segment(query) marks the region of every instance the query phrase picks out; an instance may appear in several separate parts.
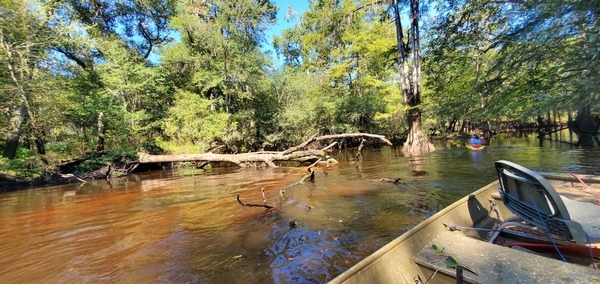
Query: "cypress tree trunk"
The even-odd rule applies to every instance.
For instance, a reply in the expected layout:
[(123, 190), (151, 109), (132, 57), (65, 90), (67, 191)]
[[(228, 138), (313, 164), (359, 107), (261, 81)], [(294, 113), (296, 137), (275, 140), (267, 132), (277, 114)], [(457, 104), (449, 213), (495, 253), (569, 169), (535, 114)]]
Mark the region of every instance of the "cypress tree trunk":
[[(409, 107), (407, 111), (407, 120), (409, 128), (408, 136), (403, 148), (403, 152), (407, 155), (417, 155), (435, 150), (434, 146), (430, 142), (422, 126), (420, 103), (421, 81), (420, 51), (419, 32), (419, 28), (418, 24), (419, 18), (419, 0), (410, 0), (410, 37), (412, 38), (409, 42), (405, 43), (397, 0), (394, 0), (394, 5), (393, 9), (395, 20), (398, 55), (399, 72), (401, 83), (402, 93), (405, 104)], [(412, 51), (412, 75), (408, 61), (409, 51)]]
[(568, 125), (571, 130), (577, 135), (578, 139), (577, 145), (587, 147), (594, 147), (597, 141), (596, 135), (600, 134), (600, 117), (596, 116), (592, 114), (590, 105), (584, 105), (580, 106), (574, 121), (570, 121)]

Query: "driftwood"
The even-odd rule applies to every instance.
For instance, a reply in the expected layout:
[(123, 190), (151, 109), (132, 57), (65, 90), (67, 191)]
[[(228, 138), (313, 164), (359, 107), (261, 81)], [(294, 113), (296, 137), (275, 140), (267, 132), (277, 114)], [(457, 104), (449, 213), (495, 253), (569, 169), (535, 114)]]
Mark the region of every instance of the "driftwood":
[(250, 207), (260, 207), (269, 208), (273, 208), (275, 207), (265, 204), (255, 204), (243, 203), (240, 199), (239, 193), (237, 196), (237, 200), (240, 205)]
[[(314, 168), (318, 163), (322, 162), (320, 159), (318, 160), (309, 166), (307, 168), (308, 174), (303, 175), (299, 181), (289, 186), (292, 187), (302, 184), (307, 180), (312, 181), (314, 181), (315, 176), (315, 172)], [(282, 191), (282, 195), (284, 192), (286, 191)]]
[(62, 178), (67, 178), (65, 179), (73, 178), (81, 182), (82, 183), (86, 183), (86, 181), (85, 180), (78, 177), (73, 174), (63, 174), (59, 173), (58, 175)]
[(264, 191), (264, 188), (261, 188), (261, 192), (263, 197), (263, 204), (254, 204), (244, 203), (240, 200), (240, 196), (238, 193), (237, 198), (237, 200), (240, 205), (250, 207), (262, 207), (270, 209), (271, 208), (275, 208), (272, 206), (267, 204), (267, 202)]
[(314, 181), (314, 172), (311, 168), (311, 170), (310, 174), (308, 174), (302, 177), (301, 181), (299, 183), (301, 184), (305, 182), (306, 180), (313, 181)]
[(392, 179), (390, 178), (383, 178), (379, 180), (382, 182), (384, 182), (396, 184), (399, 185), (397, 184), (401, 184), (403, 183), (401, 178)]
[(363, 158), (362, 153), (362, 148), (363, 148), (366, 141), (363, 137), (361, 140), (361, 142), (357, 150), (357, 153), (355, 159), (356, 161), (355, 166), (358, 173), (362, 172), (362, 162)]
[(314, 170), (312, 166), (308, 167), (308, 169), (309, 173), (303, 176), (299, 182), (299, 184), (301, 184), (305, 182), (306, 180), (313, 181), (314, 181), (315, 174)]
[[(302, 184), (307, 180), (314, 181), (315, 177), (315, 171), (314, 167), (318, 165), (321, 161), (321, 158), (314, 162), (314, 163), (307, 167), (308, 174), (302, 176), (299, 182), (297, 182), (287, 187), (290, 188)], [(245, 203), (240, 200), (240, 194), (237, 195), (237, 201), (240, 205), (244, 206), (253, 207), (262, 207), (270, 209), (275, 207), (274, 206), (268, 205), (264, 190), (264, 188), (261, 188), (261, 192), (263, 199), (263, 204), (251, 204)], [(285, 189), (280, 189), (280, 196), (285, 196)], [(308, 204), (307, 208), (312, 210), (313, 206), (309, 205)], [(334, 159), (328, 157), (328, 160), (331, 159), (337, 163)], [(292, 226), (292, 222), (290, 222), (290, 226)]]
[(365, 133), (353, 133), (351, 134), (342, 134), (318, 136), (313, 136), (299, 145), (280, 152), (256, 152), (233, 154), (219, 154), (213, 153), (170, 155), (152, 155), (144, 153), (138, 153), (138, 157), (139, 163), (187, 162), (226, 162), (235, 164), (241, 167), (259, 163), (272, 167), (278, 167), (274, 162), (290, 161), (301, 162), (312, 161), (316, 161), (325, 156), (325, 151), (336, 145), (337, 141), (321, 149), (305, 149), (312, 143), (325, 140), (351, 138), (367, 138), (376, 139), (388, 145), (392, 145), (392, 143), (382, 135), (378, 135)]
[(367, 141), (363, 138), (358, 148), (356, 156), (356, 161), (357, 163), (361, 163), (362, 161), (362, 148), (364, 147), (364, 143)]

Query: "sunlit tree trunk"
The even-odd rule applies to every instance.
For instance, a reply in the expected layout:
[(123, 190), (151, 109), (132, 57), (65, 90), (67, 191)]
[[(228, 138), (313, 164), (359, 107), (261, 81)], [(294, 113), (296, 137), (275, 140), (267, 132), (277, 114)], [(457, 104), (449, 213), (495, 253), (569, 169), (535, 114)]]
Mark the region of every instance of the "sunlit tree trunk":
[(105, 131), (103, 121), (103, 112), (100, 112), (98, 116), (97, 125), (97, 133), (98, 139), (97, 144), (95, 150), (99, 152), (105, 150)]
[[(34, 117), (30, 102), (29, 95), (23, 86), (22, 81), (32, 78), (28, 70), (27, 70), (29, 62), (21, 53), (17, 52), (13, 55), (13, 44), (5, 40), (4, 31), (0, 27), (0, 46), (4, 54), (4, 63), (7, 69), (8, 74), (16, 89), (17, 94), (22, 103), (23, 113), (26, 114), (33, 133), (33, 140), (36, 146), (38, 154), (43, 155), (46, 153), (44, 131), (40, 128), (35, 116)], [(33, 43), (24, 43), (25, 49), (29, 53), (29, 46), (34, 45)], [(20, 62), (22, 66), (20, 66), (19, 70), (14, 66), (14, 62)]]
[(24, 106), (22, 106), (13, 109), (12, 112), (8, 127), (8, 134), (9, 138), (4, 147), (2, 155), (7, 158), (11, 159), (15, 158), (21, 136), (21, 132), (26, 120), (25, 110)]
[[(422, 153), (426, 153), (435, 150), (434, 146), (430, 142), (422, 126), (422, 121), (420, 105), (421, 77), (419, 30), (418, 22), (419, 20), (419, 0), (410, 0), (410, 39), (405, 42), (398, 5), (398, 1), (394, 0), (393, 7), (395, 22), (398, 53), (399, 72), (404, 103), (408, 106), (407, 115), (407, 120), (409, 128), (408, 136), (403, 148), (403, 152), (408, 155), (418, 155)], [(411, 52), (412, 62), (412, 73), (409, 64), (409, 51)]]

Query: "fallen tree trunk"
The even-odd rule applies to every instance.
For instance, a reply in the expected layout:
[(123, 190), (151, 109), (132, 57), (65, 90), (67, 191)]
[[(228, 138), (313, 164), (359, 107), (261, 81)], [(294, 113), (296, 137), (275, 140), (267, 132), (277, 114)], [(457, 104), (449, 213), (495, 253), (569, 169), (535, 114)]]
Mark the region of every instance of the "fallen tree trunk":
[(334, 143), (322, 149), (312, 149), (302, 150), (314, 142), (326, 140), (352, 138), (357, 138), (359, 137), (376, 139), (391, 146), (393, 144), (382, 135), (378, 135), (365, 133), (354, 133), (352, 134), (346, 134), (326, 135), (318, 137), (314, 136), (297, 146), (293, 147), (281, 152), (257, 152), (234, 154), (218, 154), (214, 153), (192, 154), (168, 155), (152, 155), (144, 153), (138, 153), (138, 159), (139, 163), (153, 163), (176, 162), (193, 162), (197, 161), (208, 162), (227, 162), (235, 164), (242, 167), (258, 163), (264, 164), (271, 167), (276, 167), (275, 162), (290, 161), (302, 162), (309, 161), (315, 161), (325, 156), (325, 151), (334, 145)]
[(196, 154), (166, 155), (151, 155), (143, 153), (138, 153), (139, 163), (177, 162), (194, 161), (219, 162), (227, 162), (243, 166), (249, 163), (264, 163), (270, 166), (275, 166), (274, 162), (279, 161), (300, 161), (311, 160), (306, 158), (312, 158), (316, 159), (321, 156), (324, 156), (324, 151), (318, 150), (307, 150), (303, 151), (299, 151), (288, 154), (265, 152), (266, 153), (259, 152), (235, 154), (216, 154), (212, 153)]

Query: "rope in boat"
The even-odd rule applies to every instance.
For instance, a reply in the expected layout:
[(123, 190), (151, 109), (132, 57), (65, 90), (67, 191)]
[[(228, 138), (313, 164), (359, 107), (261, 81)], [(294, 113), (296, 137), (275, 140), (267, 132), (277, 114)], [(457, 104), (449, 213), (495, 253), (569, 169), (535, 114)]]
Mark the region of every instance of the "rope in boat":
[(597, 191), (586, 183), (579, 177), (576, 175), (572, 173), (567, 173), (570, 175), (574, 177), (582, 184), (588, 189), (594, 192), (594, 193), (598, 193)]
[[(564, 262), (567, 262), (565, 257), (560, 251), (557, 245), (554, 240), (550, 234), (546, 220), (542, 217), (541, 213), (534, 200), (529, 187), (527, 187), (530, 197), (538, 215), (544, 224), (545, 228), (544, 228), (552, 244), (559, 255)], [(493, 229), (479, 228), (463, 226), (453, 225), (449, 225), (442, 223), (447, 230), (451, 231), (462, 230), (466, 229), (467, 230), (483, 231), (492, 232), (502, 232), (503, 230), (502, 225), (500, 229)], [(595, 262), (594, 257), (593, 249), (591, 245), (591, 240), (587, 237), (590, 254), (591, 262), (594, 270), (597, 270), (597, 266)], [(578, 177), (571, 173), (568, 174), (576, 178), (584, 185), (588, 188), (594, 190)], [(500, 222), (500, 218), (499, 213), (495, 207), (494, 209)]]
[[(557, 246), (554, 240), (550, 234), (548, 225), (547, 224), (545, 219), (543, 218), (541, 213), (535, 201), (531, 192), (530, 186), (526, 186), (527, 189), (531, 199), (533, 205), (539, 218), (541, 219), (544, 225), (544, 229), (546, 232), (555, 249), (556, 250), (563, 261), (563, 262), (567, 262), (565, 257), (564, 256), (560, 251)], [(530, 182), (526, 178), (525, 183), (527, 184)]]
[[(594, 256), (592, 247), (591, 242), (591, 241), (589, 238), (589, 236), (587, 236), (587, 239), (590, 252), (590, 256), (593, 268), (595, 269), (593, 270), (597, 270), (597, 266), (594, 260)], [(573, 173), (571, 173), (569, 172), (568, 174), (574, 177), (582, 184), (588, 189), (595, 193), (597, 193), (598, 192), (586, 183), (579, 177)]]

